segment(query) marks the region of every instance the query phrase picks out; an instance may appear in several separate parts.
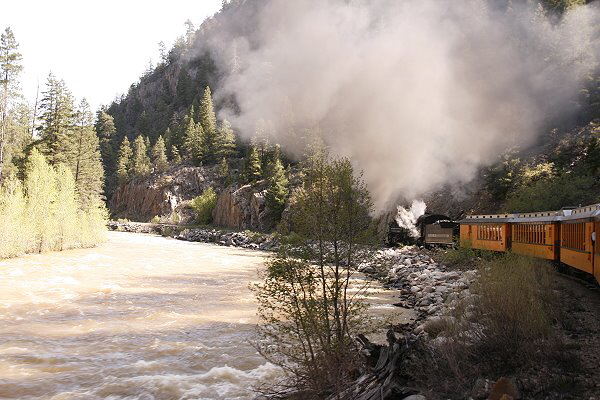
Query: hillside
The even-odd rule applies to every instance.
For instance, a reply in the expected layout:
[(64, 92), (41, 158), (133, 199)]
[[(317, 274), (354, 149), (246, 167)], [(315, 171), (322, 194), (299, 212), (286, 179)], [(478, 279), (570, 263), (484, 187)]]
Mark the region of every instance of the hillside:
[[(584, 85), (575, 98), (569, 100), (570, 111), (566, 113), (547, 114), (543, 122), (538, 124), (536, 140), (524, 140), (509, 148), (491, 147), (496, 153), (492, 156), (486, 154), (476, 173), (471, 172), (438, 183), (434, 175), (425, 174), (423, 180), (432, 180), (417, 195), (429, 200), (431, 211), (446, 213), (457, 217), (467, 212), (526, 211), (540, 208), (544, 209), (598, 201), (599, 192), (590, 188), (597, 187), (597, 170), (595, 152), (600, 114), (600, 76), (597, 72), (586, 75)], [(221, 91), (222, 83), (240, 69), (242, 49), (260, 49), (266, 2), (250, 0), (235, 0), (224, 4), (220, 12), (203, 22), (197, 30), (189, 25), (186, 35), (180, 38), (154, 69), (148, 71), (119, 99), (105, 110), (114, 120), (115, 132), (110, 139), (110, 157), (104, 157), (107, 180), (107, 194), (109, 199), (116, 188), (115, 178), (118, 148), (125, 136), (132, 140), (139, 135), (146, 137), (149, 144), (155, 143), (160, 135), (165, 139), (167, 156), (173, 164), (173, 147), (185, 157), (186, 135), (190, 110), (197, 114), (205, 87), (213, 88), (215, 114), (222, 119), (221, 110), (240, 111), (235, 94)], [(265, 149), (273, 146), (268, 135), (261, 139), (260, 135), (277, 128), (269, 127), (268, 122), (261, 128), (258, 120), (255, 132), (236, 132), (236, 146), (230, 156), (247, 158), (250, 150), (248, 138), (255, 137), (254, 145)], [(385, 208), (394, 209), (395, 203), (388, 200), (393, 197), (400, 203), (410, 201), (412, 190), (374, 187), (376, 199), (382, 191), (387, 197)], [(575, 0), (548, 0), (544, 2), (546, 15), (559, 15), (567, 9), (587, 2)], [(298, 150), (281, 134), (283, 154), (293, 154), (284, 164), (297, 159)], [(494, 5), (503, 10), (513, 7), (512, 2), (496, 1)], [(384, 200), (378, 200), (378, 212), (383, 211)], [(365, 168), (360, 156), (357, 160), (357, 167)], [(368, 176), (367, 182), (377, 181), (373, 176)], [(405, 163), (399, 162), (398, 169), (402, 169)], [(294, 137), (301, 137), (301, 131), (297, 131)], [(458, 155), (467, 150), (458, 149)], [(555, 195), (558, 190), (563, 196)], [(531, 202), (525, 199), (536, 198)], [(567, 185), (569, 190), (562, 190)]]

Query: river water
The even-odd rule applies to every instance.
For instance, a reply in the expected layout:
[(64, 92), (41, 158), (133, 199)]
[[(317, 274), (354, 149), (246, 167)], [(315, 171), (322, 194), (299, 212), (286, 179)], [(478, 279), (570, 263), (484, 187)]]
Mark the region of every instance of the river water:
[[(273, 381), (281, 377), (280, 371), (260, 357), (250, 344), (254, 331), (256, 305), (247, 284), (257, 281), (266, 253), (199, 243), (192, 243), (148, 235), (110, 232), (106, 243), (96, 248), (35, 255), (0, 262), (0, 399), (90, 400), (95, 399), (129, 400), (188, 399), (252, 399), (255, 395), (251, 387), (262, 381)], [(375, 308), (389, 316), (390, 299), (382, 295)]]

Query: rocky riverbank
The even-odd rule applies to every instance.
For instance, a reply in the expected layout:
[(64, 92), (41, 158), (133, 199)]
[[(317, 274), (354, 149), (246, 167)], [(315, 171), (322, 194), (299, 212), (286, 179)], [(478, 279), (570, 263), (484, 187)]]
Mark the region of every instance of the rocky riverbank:
[(269, 251), (273, 251), (277, 249), (280, 243), (276, 234), (267, 234), (248, 231), (230, 231), (213, 228), (188, 228), (184, 226), (168, 224), (158, 224), (123, 221), (111, 221), (107, 224), (109, 229), (117, 231), (139, 233), (156, 234), (181, 240), (193, 242), (212, 243), (224, 246), (230, 246), (256, 250)]

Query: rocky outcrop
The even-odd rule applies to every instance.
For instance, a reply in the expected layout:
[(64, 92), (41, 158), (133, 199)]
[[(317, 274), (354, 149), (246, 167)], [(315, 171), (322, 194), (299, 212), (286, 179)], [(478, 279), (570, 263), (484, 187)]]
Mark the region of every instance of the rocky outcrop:
[(146, 222), (155, 216), (170, 216), (175, 212), (179, 212), (183, 203), (199, 195), (208, 187), (212, 187), (217, 191), (222, 188), (215, 166), (203, 167), (178, 166), (162, 174), (156, 174), (144, 179), (135, 179), (118, 188), (113, 195), (110, 202), (110, 209), (116, 217), (127, 218)]
[(240, 187), (235, 186), (229, 187), (222, 191), (218, 198), (216, 206), (213, 212), (213, 222), (215, 225), (234, 229), (247, 229), (259, 231), (267, 231), (273, 227), (273, 222), (269, 215), (270, 214), (266, 204), (265, 198), (266, 192), (264, 183), (260, 183), (255, 185), (248, 184)]

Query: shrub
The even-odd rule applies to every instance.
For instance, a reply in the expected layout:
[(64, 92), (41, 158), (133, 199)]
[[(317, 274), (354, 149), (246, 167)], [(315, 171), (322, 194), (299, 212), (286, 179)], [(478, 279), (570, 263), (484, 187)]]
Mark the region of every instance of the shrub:
[(482, 325), (479, 347), (482, 353), (492, 357), (504, 364), (513, 362), (524, 363), (536, 357), (541, 347), (551, 337), (553, 313), (551, 281), (549, 271), (552, 267), (546, 262), (538, 259), (512, 254), (508, 254), (487, 263), (481, 268), (479, 278), (472, 289), (478, 296), (474, 306), (475, 319)]
[(150, 222), (154, 224), (158, 224), (161, 223), (161, 217), (160, 217), (157, 215), (153, 217)]
[(210, 187), (199, 196), (198, 196), (191, 201), (191, 206), (195, 212), (197, 216), (197, 222), (201, 224), (209, 224), (212, 220), (212, 213), (216, 205), (217, 199), (217, 195), (213, 189)]
[(556, 317), (556, 309), (552, 300), (551, 267), (546, 261), (513, 254), (506, 254), (481, 263), (479, 276), (471, 286), (472, 295), (458, 303), (450, 314), (430, 321), (423, 327), (433, 340), (409, 366), (410, 374), (422, 385), (436, 389), (442, 397), (462, 398), (477, 379), (483, 376), (501, 376), (528, 368), (542, 368), (549, 365), (559, 352), (559, 341), (551, 326)]

